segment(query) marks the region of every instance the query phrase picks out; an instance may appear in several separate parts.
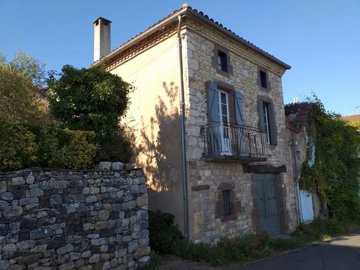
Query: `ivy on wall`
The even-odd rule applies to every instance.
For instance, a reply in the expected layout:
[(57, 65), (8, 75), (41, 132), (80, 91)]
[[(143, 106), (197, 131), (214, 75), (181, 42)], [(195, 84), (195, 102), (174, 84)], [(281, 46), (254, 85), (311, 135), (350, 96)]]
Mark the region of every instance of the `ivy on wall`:
[[(316, 110), (309, 122), (308, 130), (309, 134), (308, 151), (308, 156), (302, 167), (300, 184), (302, 188), (316, 192), (320, 200), (321, 209), (319, 214), (323, 217), (330, 217), (340, 219), (360, 219), (360, 201), (359, 192), (360, 160), (360, 132), (353, 126), (351, 126), (342, 120), (335, 114), (327, 112), (320, 100), (315, 97)], [(310, 156), (312, 144), (315, 146), (315, 163), (311, 166), (308, 161)]]

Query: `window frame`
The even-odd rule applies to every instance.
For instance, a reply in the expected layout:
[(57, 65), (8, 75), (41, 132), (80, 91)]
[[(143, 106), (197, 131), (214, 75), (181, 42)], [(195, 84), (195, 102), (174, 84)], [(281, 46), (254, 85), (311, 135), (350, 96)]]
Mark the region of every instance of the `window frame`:
[[(218, 74), (224, 75), (228, 77), (233, 74), (233, 69), (231, 63), (230, 51), (224, 47), (218, 44), (214, 44), (214, 46), (212, 58), (212, 64), (213, 68), (217, 71)], [(226, 64), (226, 68), (225, 70), (221, 68), (220, 69), (219, 58), (219, 54), (222, 54), (222, 57), (226, 57), (225, 59)]]
[(228, 73), (228, 68), (227, 57), (228, 59), (227, 53), (224, 52), (220, 50), (217, 51), (218, 57), (218, 69), (222, 71), (223, 72), (224, 72)]
[[(277, 128), (276, 115), (273, 101), (268, 97), (260, 96), (258, 98), (258, 108), (259, 124), (259, 128), (267, 133), (266, 142), (266, 143), (270, 145), (276, 145), (278, 144), (277, 135)], [(266, 111), (265, 113), (265, 109), (266, 107)]]
[(223, 208), (224, 206), (223, 212), (224, 210), (223, 215), (225, 217), (230, 216), (232, 215), (231, 206), (231, 190), (222, 190), (223, 202)]
[[(269, 91), (271, 90), (271, 86), (269, 78), (269, 73), (266, 69), (259, 67), (258, 66), (257, 79), (257, 83), (260, 89), (264, 91)], [(262, 77), (264, 77), (265, 78), (266, 86), (263, 86), (263, 81)]]

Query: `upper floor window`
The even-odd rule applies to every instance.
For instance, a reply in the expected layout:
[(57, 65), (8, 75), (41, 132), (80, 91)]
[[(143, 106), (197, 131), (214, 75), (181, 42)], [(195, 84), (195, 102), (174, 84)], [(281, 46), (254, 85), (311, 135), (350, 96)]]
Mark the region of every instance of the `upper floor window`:
[(212, 58), (212, 65), (215, 70), (220, 74), (227, 76), (228, 76), (233, 73), (232, 72), (232, 67), (230, 59), (230, 53), (226, 48), (216, 44), (214, 46)]
[(239, 130), (243, 123), (242, 101), (243, 97), (242, 93), (233, 89), (219, 82), (208, 81), (207, 84), (207, 98), (208, 120), (208, 130), (207, 139), (209, 143), (208, 148), (209, 153), (219, 155), (231, 155), (238, 150), (237, 147), (235, 135), (235, 130)]
[(274, 106), (272, 102), (266, 98), (264, 96), (264, 99), (259, 99), (259, 127), (264, 133), (265, 131), (266, 141), (267, 143), (272, 145), (276, 145), (277, 143), (277, 129), (275, 117)]
[(228, 72), (228, 68), (227, 57), (228, 57), (226, 53), (222, 51), (218, 50), (218, 66), (219, 70), (220, 70), (224, 72)]
[(265, 72), (261, 70), (260, 71), (260, 84), (262, 88), (266, 88), (267, 90), (268, 86), (268, 81), (266, 72)]

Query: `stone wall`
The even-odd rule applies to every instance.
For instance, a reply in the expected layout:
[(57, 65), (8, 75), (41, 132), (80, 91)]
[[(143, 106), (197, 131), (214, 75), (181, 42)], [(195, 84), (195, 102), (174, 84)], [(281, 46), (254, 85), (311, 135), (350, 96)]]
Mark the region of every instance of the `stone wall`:
[[(283, 207), (284, 233), (292, 231), (297, 223), (293, 175), (286, 129), (281, 78), (284, 71), (275, 64), (261, 56), (245, 53), (242, 46), (214, 30), (200, 23), (193, 22), (183, 34), (185, 82), (187, 89), (187, 120), (186, 124), (187, 140), (187, 150), (189, 181), (189, 209), (190, 235), (193, 240), (213, 243), (222, 238), (246, 234), (257, 231), (253, 213), (254, 201), (252, 173), (246, 173), (244, 163), (238, 162), (221, 163), (204, 161), (203, 156), (205, 143), (200, 128), (208, 123), (207, 114), (207, 96), (206, 81), (214, 81), (226, 85), (243, 94), (243, 113), (244, 125), (257, 128), (259, 120), (258, 103), (259, 98), (267, 98), (273, 102), (277, 132), (277, 145), (268, 145), (269, 155), (266, 162), (258, 163), (256, 165), (267, 165), (275, 167), (286, 166), (286, 172), (279, 173), (279, 177)], [(230, 220), (224, 220), (217, 215), (217, 203), (221, 198), (221, 187), (224, 183), (231, 186), (234, 209), (234, 214)], [(217, 46), (224, 48), (228, 51), (231, 70), (228, 74), (218, 73), (213, 64), (214, 48)], [(263, 69), (267, 71), (270, 89), (266, 90), (260, 88), (258, 83), (259, 69)]]
[(14, 172), (0, 173), (0, 269), (135, 269), (140, 265), (148, 260), (150, 251), (148, 225), (148, 198), (144, 175), (141, 170), (119, 171), (103, 170), (85, 171), (56, 170), (35, 168)]

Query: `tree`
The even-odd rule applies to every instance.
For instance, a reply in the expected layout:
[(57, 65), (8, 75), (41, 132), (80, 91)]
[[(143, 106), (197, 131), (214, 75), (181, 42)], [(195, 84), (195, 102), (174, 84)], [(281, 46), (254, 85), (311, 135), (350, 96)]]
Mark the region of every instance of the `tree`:
[(37, 60), (23, 53), (17, 53), (12, 61), (7, 61), (5, 57), (0, 54), (0, 122), (16, 123), (35, 124), (48, 123), (50, 120), (46, 111), (46, 102), (44, 98), (44, 91), (42, 90), (45, 81), (45, 77), (44, 65)]
[[(128, 107), (129, 98), (128, 95), (131, 90), (131, 85), (123, 81), (120, 77), (107, 72), (103, 69), (98, 67), (86, 69), (78, 69), (69, 65), (63, 67), (59, 78), (57, 80), (53, 75), (49, 81), (49, 86), (48, 95), (50, 103), (50, 110), (54, 117), (62, 121), (66, 127), (71, 129), (95, 131), (96, 135), (96, 142), (102, 146), (100, 153), (111, 151), (113, 154), (116, 149), (115, 144), (120, 145), (128, 150), (129, 143), (125, 143), (126, 147), (122, 145), (126, 139), (124, 132), (119, 126), (120, 117), (124, 115)], [(128, 159), (129, 156), (125, 157), (121, 154), (113, 156), (109, 155), (101, 158), (114, 159)], [(113, 151), (108, 149), (113, 148)]]

